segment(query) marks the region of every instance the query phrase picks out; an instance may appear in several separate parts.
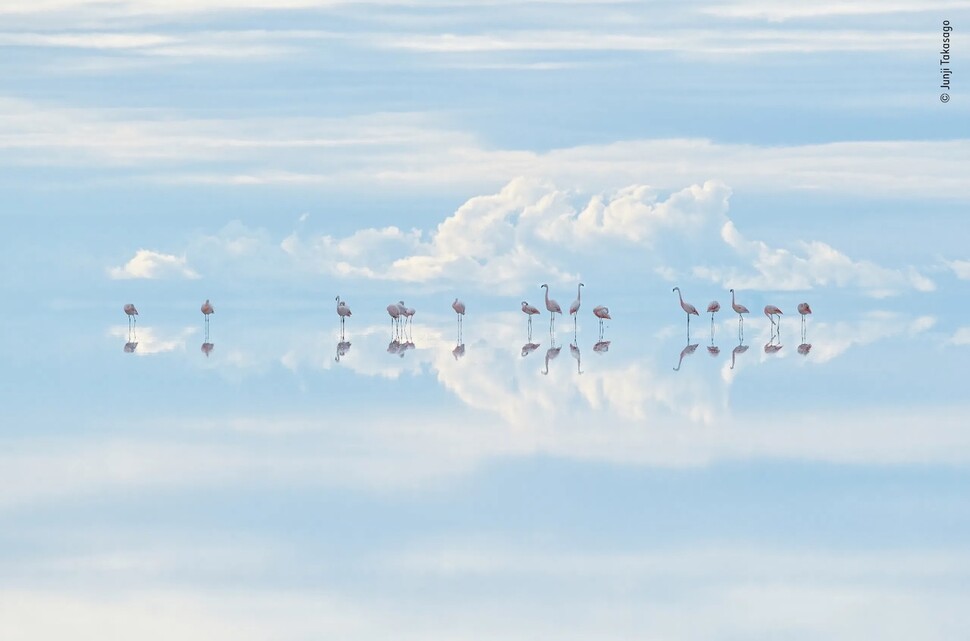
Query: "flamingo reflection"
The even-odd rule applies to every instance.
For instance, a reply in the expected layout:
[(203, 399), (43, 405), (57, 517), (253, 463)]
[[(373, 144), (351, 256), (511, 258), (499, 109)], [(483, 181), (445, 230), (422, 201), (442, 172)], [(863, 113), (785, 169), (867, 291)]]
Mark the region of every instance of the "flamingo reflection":
[(526, 357), (537, 349), (541, 345), (538, 343), (527, 342), (526, 344), (522, 346), (521, 353), (521, 357)]
[(453, 355), (456, 361), (465, 356), (465, 344), (461, 343), (455, 347), (452, 351), (452, 355)]
[(687, 344), (680, 353), (678, 364), (673, 370), (675, 371), (679, 371), (681, 367), (684, 357), (691, 355), (695, 352), (699, 344)]
[(577, 373), (581, 375), (583, 373), (581, 369), (581, 353), (579, 347), (574, 343), (570, 343), (570, 351), (571, 355), (577, 362)]
[(610, 347), (611, 341), (601, 340), (594, 344), (593, 349), (594, 353), (603, 354), (608, 352)]
[(742, 344), (739, 339), (739, 345), (735, 347), (732, 351), (732, 357), (730, 369), (734, 370), (735, 366), (735, 360), (737, 355), (742, 354), (748, 350), (749, 346)]
[(541, 374), (548, 375), (549, 362), (554, 359), (558, 356), (562, 346), (558, 347), (553, 346), (548, 349), (545, 356), (545, 370)]
[(200, 351), (208, 358), (210, 354), (214, 348), (214, 343), (206, 341), (201, 345)]
[(337, 343), (336, 350), (335, 361), (338, 362), (346, 355), (349, 350), (351, 346), (351, 342), (343, 340)]

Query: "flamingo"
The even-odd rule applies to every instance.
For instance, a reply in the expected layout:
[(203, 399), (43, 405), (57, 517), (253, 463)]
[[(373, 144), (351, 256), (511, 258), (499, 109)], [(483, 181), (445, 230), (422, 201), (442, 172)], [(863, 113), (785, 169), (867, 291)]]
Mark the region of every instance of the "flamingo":
[(575, 329), (578, 317), (578, 312), (580, 308), (581, 304), (581, 289), (584, 285), (584, 283), (579, 283), (577, 290), (577, 297), (570, 306), (569, 311), (570, 315), (574, 316), (574, 329)]
[[(769, 304), (764, 307), (764, 313), (769, 319), (774, 326), (776, 321), (772, 318), (775, 315), (781, 316), (783, 313), (778, 307)], [(778, 321), (780, 324), (780, 317)]]
[(690, 315), (699, 315), (697, 309), (691, 304), (684, 301), (682, 297), (681, 291), (679, 287), (675, 287), (671, 290), (677, 292), (679, 297), (680, 305), (685, 312), (687, 316), (687, 322), (688, 334), (689, 332), (689, 319)]
[(402, 299), (398, 304), (400, 309), (400, 313), (404, 320), (405, 328), (410, 321), (412, 328), (413, 326), (413, 317), (415, 313), (414, 308), (410, 308), (405, 305)]
[(714, 314), (720, 310), (720, 306), (719, 302), (715, 300), (710, 302), (708, 306), (706, 311), (711, 314), (711, 322), (712, 338), (713, 340), (714, 328), (715, 327), (714, 320)]
[(732, 296), (732, 307), (735, 312), (739, 315), (739, 331), (743, 331), (743, 314), (749, 313), (749, 309), (740, 304), (736, 303), (735, 298), (735, 289), (730, 289)]
[(531, 305), (526, 301), (521, 301), (521, 311), (527, 315), (528, 319), (528, 338), (531, 343), (532, 320), (532, 316), (535, 315), (540, 314), (540, 312), (535, 306)]
[(395, 331), (397, 328), (398, 322), (402, 312), (402, 307), (395, 303), (392, 303), (386, 307), (387, 311), (392, 319), (392, 331)]
[(547, 284), (543, 284), (539, 288), (545, 288), (545, 305), (550, 314), (550, 332), (554, 331), (555, 314), (557, 313), (562, 314), (562, 310), (557, 301), (549, 298), (549, 289)]
[(803, 345), (805, 341), (806, 323), (806, 315), (812, 314), (812, 310), (807, 302), (799, 303), (796, 309), (801, 316), (802, 337)]
[(463, 319), (466, 309), (465, 304), (456, 297), (452, 305), (453, 310), (456, 312), (458, 324), (459, 341), (460, 342)]
[(608, 307), (600, 305), (595, 307), (592, 311), (594, 315), (599, 319), (599, 336), (602, 340), (603, 334), (604, 320), (611, 320), (610, 313)]
[(346, 317), (352, 316), (352, 313), (349, 307), (345, 301), (341, 301), (339, 295), (335, 299), (337, 303), (336, 311), (340, 319), (341, 327), (341, 333), (343, 333), (345, 321)]
[(137, 321), (134, 317), (138, 315), (138, 311), (132, 303), (124, 304), (124, 313), (128, 316), (129, 324), (130, 329), (132, 322), (137, 323)]
[(203, 303), (201, 307), (201, 311), (207, 319), (209, 315), (214, 313), (214, 309), (211, 304), (209, 299), (206, 299), (204, 303)]

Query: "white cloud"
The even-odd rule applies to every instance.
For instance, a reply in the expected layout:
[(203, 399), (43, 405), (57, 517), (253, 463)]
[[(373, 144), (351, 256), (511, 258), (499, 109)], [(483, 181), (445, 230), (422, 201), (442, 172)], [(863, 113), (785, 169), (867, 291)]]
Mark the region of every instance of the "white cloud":
[(946, 263), (958, 278), (962, 280), (970, 280), (970, 261), (966, 260), (955, 260), (951, 261), (946, 261)]
[(186, 327), (173, 335), (166, 335), (151, 327), (138, 326), (130, 332), (127, 326), (114, 326), (109, 329), (108, 336), (118, 339), (124, 339), (126, 344), (134, 344), (133, 353), (141, 356), (178, 351), (185, 351), (188, 338), (197, 332), (196, 328)]
[(923, 2), (884, 0), (876, 2), (870, 1), (839, 2), (787, 3), (767, 2), (763, 0), (729, 0), (720, 2), (714, 2), (695, 10), (700, 13), (723, 18), (742, 19), (760, 19), (774, 21), (836, 17), (842, 18), (855, 16), (866, 17), (888, 14), (930, 13), (937, 15), (946, 12), (970, 8), (970, 4), (963, 0), (930, 0)]
[(735, 251), (738, 257), (751, 263), (753, 270), (731, 266), (694, 266), (693, 271), (695, 276), (717, 282), (728, 288), (771, 290), (805, 290), (820, 286), (857, 287), (876, 297), (891, 295), (909, 289), (924, 292), (935, 291), (935, 283), (913, 267), (897, 270), (881, 267), (869, 261), (854, 260), (826, 243), (819, 241), (798, 241), (794, 244), (800, 251), (771, 247), (760, 241), (748, 241), (729, 219), (721, 228), (721, 236), (724, 242)]
[(140, 249), (135, 254), (123, 267), (109, 267), (108, 272), (111, 279), (154, 279), (177, 278), (196, 279), (200, 276), (193, 270), (187, 266), (187, 260), (185, 256), (177, 256), (144, 249)]
[(345, 118), (194, 118), (171, 112), (65, 108), (18, 100), (0, 99), (0, 146), (3, 165), (83, 166), (112, 170), (140, 167), (138, 180), (183, 184), (278, 185), (373, 190), (375, 186), (432, 187), (466, 191), (496, 189), (519, 176), (576, 186), (589, 192), (614, 191), (648, 180), (653, 188), (670, 190), (716, 178), (736, 190), (757, 191), (809, 190), (885, 197), (970, 198), (970, 185), (958, 177), (970, 171), (967, 141), (870, 141), (778, 146), (745, 145), (700, 139), (631, 140), (539, 151), (494, 148), (472, 134), (448, 125), (450, 116), (436, 113), (398, 114), (379, 113)]
[(957, 345), (970, 345), (970, 327), (962, 327), (957, 330), (951, 338), (951, 342)]

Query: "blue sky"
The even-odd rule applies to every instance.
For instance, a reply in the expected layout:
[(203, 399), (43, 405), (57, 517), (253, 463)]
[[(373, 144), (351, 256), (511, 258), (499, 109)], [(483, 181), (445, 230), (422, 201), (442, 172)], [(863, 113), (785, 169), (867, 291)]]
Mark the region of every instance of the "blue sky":
[[(159, 1), (0, 1), (0, 293), (4, 299), (0, 423), (0, 637), (7, 639), (517, 639), (956, 638), (967, 628), (968, 533), (965, 363), (970, 346), (967, 103), (956, 53), (950, 102), (939, 101), (938, 55), (945, 18), (958, 52), (970, 2), (482, 2)], [(578, 326), (563, 317), (551, 337), (544, 308), (529, 337), (519, 302), (542, 305), (542, 282), (565, 308), (585, 282)], [(409, 338), (393, 343), (386, 304), (403, 299), (417, 311)], [(721, 301), (715, 324), (703, 313), (687, 328), (673, 286), (698, 308)], [(352, 307), (343, 356), (333, 298), (340, 293)], [(467, 303), (461, 356), (450, 302), (458, 295)], [(215, 307), (207, 356), (199, 305), (208, 297)], [(740, 336), (728, 288), (752, 311)], [(786, 311), (777, 335), (760, 310), (769, 302)], [(602, 342), (591, 308), (600, 303), (613, 313)], [(803, 338), (795, 306), (804, 300), (814, 307)], [(121, 307), (131, 301), (141, 310), (131, 333)]]

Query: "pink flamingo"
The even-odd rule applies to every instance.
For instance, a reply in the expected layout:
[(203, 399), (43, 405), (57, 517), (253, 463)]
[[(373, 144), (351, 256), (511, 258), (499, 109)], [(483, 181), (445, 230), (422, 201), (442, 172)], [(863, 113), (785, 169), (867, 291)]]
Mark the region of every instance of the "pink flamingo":
[(347, 317), (353, 316), (351, 310), (345, 301), (341, 301), (339, 295), (335, 299), (337, 303), (336, 311), (340, 319), (341, 329), (341, 334), (343, 334), (346, 316)]
[(396, 303), (392, 303), (386, 308), (392, 320), (392, 331), (397, 331), (399, 319), (402, 313), (402, 306), (400, 306)]
[(600, 305), (595, 307), (592, 311), (594, 315), (599, 319), (599, 338), (602, 339), (604, 331), (604, 320), (611, 320), (610, 313), (608, 307)]
[(547, 284), (543, 284), (539, 288), (545, 288), (545, 305), (550, 314), (550, 332), (554, 332), (555, 313), (562, 314), (562, 310), (557, 301), (549, 298), (549, 288)]
[(687, 322), (688, 334), (689, 332), (689, 321), (690, 315), (699, 315), (697, 309), (691, 304), (684, 301), (682, 297), (681, 291), (679, 287), (675, 287), (671, 290), (677, 292), (679, 297), (680, 305), (685, 312), (687, 316)]
[(803, 343), (805, 342), (806, 324), (806, 315), (812, 314), (812, 310), (807, 302), (799, 303), (796, 309), (801, 316), (801, 320), (802, 336)]
[(531, 344), (532, 326), (532, 316), (541, 313), (535, 306), (531, 305), (525, 301), (521, 301), (521, 309), (523, 313), (527, 314), (528, 320), (527, 330), (528, 338)]
[(706, 311), (711, 314), (711, 325), (712, 339), (713, 341), (714, 327), (715, 327), (714, 320), (714, 314), (720, 310), (720, 306), (719, 302), (715, 300), (710, 302), (708, 306)]
[[(764, 314), (768, 317), (772, 324), (773, 325), (777, 324), (773, 318), (775, 315), (779, 316), (784, 313), (777, 307), (769, 304), (764, 307)], [(778, 321), (780, 324), (780, 317)]]
[(577, 297), (570, 306), (569, 311), (570, 315), (574, 316), (574, 332), (575, 334), (576, 323), (577, 325), (578, 314), (581, 304), (581, 289), (584, 285), (583, 283), (579, 283), (577, 290)]
[(124, 313), (128, 316), (129, 324), (129, 329), (131, 328), (132, 322), (137, 323), (137, 319), (133, 317), (138, 316), (138, 312), (134, 305), (130, 303), (124, 305)]
[(743, 314), (749, 313), (749, 309), (740, 304), (736, 303), (735, 298), (735, 289), (730, 289), (732, 296), (732, 307), (735, 312), (739, 315), (739, 330), (743, 332)]
[(415, 309), (406, 306), (403, 300), (399, 301), (399, 306), (401, 311), (401, 315), (404, 319), (405, 327), (409, 322), (413, 328), (413, 317), (415, 314)]
[(455, 312), (457, 316), (458, 322), (458, 328), (459, 344), (461, 341), (461, 334), (463, 321), (463, 317), (465, 314), (466, 309), (465, 304), (456, 297), (453, 303), (452, 302), (452, 307)]

